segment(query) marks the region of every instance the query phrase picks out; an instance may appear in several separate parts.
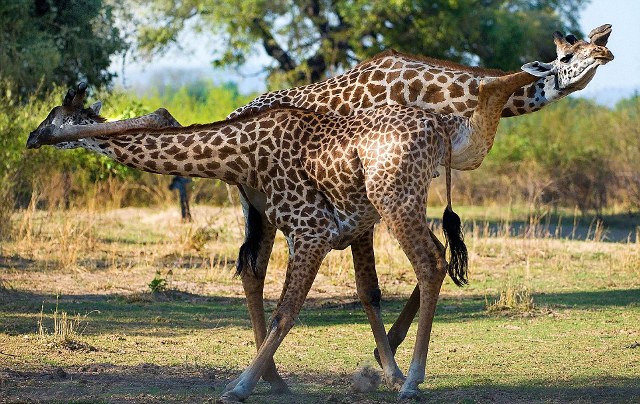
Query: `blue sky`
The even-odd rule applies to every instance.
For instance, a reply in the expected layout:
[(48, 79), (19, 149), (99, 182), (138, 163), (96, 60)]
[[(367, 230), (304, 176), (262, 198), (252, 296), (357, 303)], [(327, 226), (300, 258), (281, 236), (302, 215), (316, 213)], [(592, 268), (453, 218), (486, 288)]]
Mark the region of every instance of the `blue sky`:
[(580, 21), (582, 30), (587, 34), (592, 28), (608, 22), (614, 26), (607, 46), (614, 54), (615, 60), (608, 64), (599, 68), (596, 75), (587, 88), (576, 94), (596, 99), (600, 102), (610, 104), (617, 98), (629, 96), (640, 89), (640, 48), (636, 41), (640, 39), (640, 1), (634, 0), (593, 0), (581, 15)]
[[(595, 99), (604, 105), (612, 105), (619, 99), (633, 95), (635, 91), (640, 91), (640, 47), (636, 42), (640, 37), (640, 0), (594, 0), (581, 12), (580, 21), (582, 31), (586, 33), (597, 26), (607, 23), (613, 24), (613, 31), (609, 40), (608, 46), (615, 56), (615, 60), (605, 66), (600, 67), (596, 75), (588, 87), (574, 95)], [(261, 68), (269, 60), (265, 55), (257, 56), (249, 62), (240, 75), (233, 71), (214, 71), (210, 63), (215, 45), (214, 41), (205, 37), (198, 37), (192, 34), (185, 34), (180, 42), (183, 49), (172, 49), (163, 56), (156, 58), (149, 62), (138, 62), (125, 65), (124, 72), (127, 86), (140, 88), (151, 82), (153, 78), (161, 79), (160, 72), (169, 69), (183, 70), (181, 74), (177, 72), (172, 76), (163, 78), (167, 80), (179, 80), (179, 76), (199, 77), (197, 76), (211, 77), (216, 82), (237, 81), (242, 92), (265, 92), (264, 75), (260, 74)], [(114, 61), (113, 70), (122, 75), (122, 61)]]

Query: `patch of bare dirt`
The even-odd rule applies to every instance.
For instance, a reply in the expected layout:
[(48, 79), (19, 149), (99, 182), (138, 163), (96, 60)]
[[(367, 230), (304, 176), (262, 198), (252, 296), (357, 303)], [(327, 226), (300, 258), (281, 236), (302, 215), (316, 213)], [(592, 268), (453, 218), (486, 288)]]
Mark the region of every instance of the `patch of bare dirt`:
[(7, 368), (0, 370), (0, 402), (46, 402), (55, 401), (68, 402), (72, 401), (103, 402), (202, 402), (203, 399), (212, 398), (219, 395), (222, 388), (231, 375), (229, 371), (218, 369), (189, 366), (159, 366), (154, 364), (144, 363), (137, 366), (120, 366), (104, 363), (96, 363), (72, 367), (51, 367), (27, 371), (15, 370)]

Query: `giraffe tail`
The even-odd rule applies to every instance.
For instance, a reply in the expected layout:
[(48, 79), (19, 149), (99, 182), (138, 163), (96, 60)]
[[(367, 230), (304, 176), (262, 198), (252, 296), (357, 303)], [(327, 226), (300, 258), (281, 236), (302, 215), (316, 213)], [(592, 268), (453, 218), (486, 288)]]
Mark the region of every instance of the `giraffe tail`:
[(459, 217), (453, 210), (451, 206), (451, 160), (452, 151), (451, 136), (445, 136), (445, 161), (446, 183), (447, 206), (444, 211), (442, 223), (447, 246), (449, 247), (450, 255), (448, 266), (448, 274), (456, 285), (460, 287), (468, 283), (467, 272), (468, 274), (468, 252), (464, 240), (461, 221)]
[(240, 249), (238, 258), (236, 262), (236, 276), (238, 276), (247, 268), (251, 270), (257, 278), (260, 278), (260, 274), (258, 274), (257, 261), (260, 243), (262, 239), (262, 218), (259, 212), (254, 207), (250, 205), (248, 210), (247, 221), (247, 229), (248, 229), (245, 240)]
[(445, 237), (450, 253), (448, 268), (449, 275), (455, 284), (460, 287), (468, 283), (467, 275), (468, 269), (468, 252), (464, 241), (464, 237), (460, 217), (451, 209), (451, 205), (444, 209), (443, 220), (443, 229)]

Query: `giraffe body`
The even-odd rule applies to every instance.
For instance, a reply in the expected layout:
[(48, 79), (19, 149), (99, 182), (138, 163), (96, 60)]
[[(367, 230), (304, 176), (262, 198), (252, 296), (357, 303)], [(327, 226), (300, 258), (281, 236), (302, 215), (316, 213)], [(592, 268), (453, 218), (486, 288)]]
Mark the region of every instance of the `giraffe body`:
[[(306, 108), (320, 112), (344, 115), (385, 105), (409, 105), (435, 112), (470, 117), (478, 102), (480, 84), (502, 77), (507, 74), (499, 70), (478, 69), (430, 58), (417, 57), (393, 51), (387, 51), (338, 76), (313, 84), (264, 94), (230, 114), (230, 118), (276, 106), (290, 106)], [(590, 41), (579, 40), (572, 35), (564, 36), (554, 32), (557, 58), (553, 63), (558, 71), (558, 75), (541, 78), (516, 89), (500, 108), (502, 117), (516, 116), (536, 111), (543, 107), (585, 87), (594, 76), (597, 68), (613, 58), (606, 46), (612, 25), (606, 24), (591, 31), (588, 36)], [(240, 195), (246, 222), (246, 238), (240, 250), (238, 261), (239, 272), (244, 273), (243, 278), (248, 304), (254, 329), (263, 329), (265, 325), (262, 313), (262, 289), (275, 231), (264, 218), (263, 210), (264, 196), (256, 190), (241, 186)], [(364, 245), (372, 247), (373, 242), (364, 235), (355, 252), (352, 245), (355, 272), (371, 283), (360, 282), (361, 300), (372, 325), (376, 341), (384, 339), (376, 335), (376, 330), (384, 329), (379, 311), (379, 289), (374, 265), (362, 258), (374, 259), (373, 252), (366, 253)], [(467, 132), (459, 131), (453, 141), (452, 168), (468, 170), (477, 168), (491, 148), (495, 131), (472, 131), (470, 127)], [(387, 351), (393, 353), (404, 338), (417, 310), (417, 286), (401, 315), (389, 332), (391, 348)], [(279, 379), (274, 370), (270, 372), (270, 378)], [(374, 356), (381, 363), (377, 348)], [(250, 268), (254, 271), (240, 271), (244, 267)], [(481, 133), (490, 134), (489, 138), (481, 137)], [(256, 338), (256, 344), (260, 345), (262, 339)], [(246, 274), (254, 272), (255, 279)], [(256, 331), (257, 335), (263, 335), (263, 331)], [(372, 300), (367, 296), (378, 296)]]

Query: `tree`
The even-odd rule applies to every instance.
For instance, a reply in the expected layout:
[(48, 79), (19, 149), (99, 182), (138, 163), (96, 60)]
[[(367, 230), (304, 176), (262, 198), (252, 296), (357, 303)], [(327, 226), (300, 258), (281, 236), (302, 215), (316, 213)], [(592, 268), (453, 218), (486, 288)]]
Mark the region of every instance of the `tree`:
[(269, 67), (272, 84), (293, 85), (316, 81), (345, 69), (385, 49), (394, 48), (411, 53), (507, 70), (519, 68), (522, 63), (535, 59), (550, 60), (555, 59), (555, 49), (550, 35), (557, 30), (581, 35), (577, 24), (578, 10), (589, 0), (404, 0), (382, 1), (360, 0), (237, 0), (153, 0), (147, 8), (148, 16), (138, 31), (138, 50), (147, 55), (162, 51), (177, 41), (178, 35), (190, 23), (198, 29), (207, 31), (221, 38), (214, 63), (218, 66), (240, 65), (261, 50), (271, 57), (273, 63)]
[(21, 0), (19, 1), (0, 1), (0, 80), (7, 82), (22, 95), (28, 94), (40, 86), (47, 90), (54, 84), (69, 86), (77, 84), (78, 80), (83, 79), (94, 85), (108, 84), (114, 75), (106, 70), (110, 64), (110, 56), (122, 51), (128, 46), (115, 26), (114, 9), (100, 0)]

